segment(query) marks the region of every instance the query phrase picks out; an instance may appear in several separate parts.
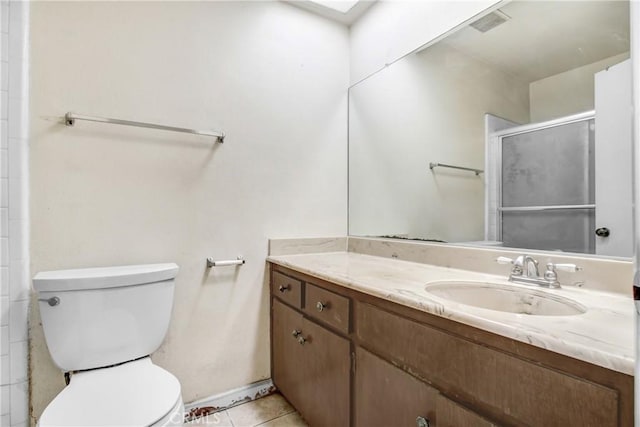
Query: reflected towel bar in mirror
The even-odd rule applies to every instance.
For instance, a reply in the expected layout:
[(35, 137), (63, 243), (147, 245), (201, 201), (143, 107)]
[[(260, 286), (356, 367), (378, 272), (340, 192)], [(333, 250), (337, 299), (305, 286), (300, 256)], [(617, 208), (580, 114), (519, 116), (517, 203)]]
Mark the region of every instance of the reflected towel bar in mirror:
[(535, 206), (529, 206), (507, 207), (499, 207), (497, 211), (506, 212), (513, 212), (536, 211), (559, 210), (577, 210), (588, 209), (592, 210), (596, 208), (595, 204), (585, 204), (581, 205), (557, 205)]
[(429, 166), (432, 170), (436, 167), (442, 167), (455, 169), (474, 172), (476, 176), (479, 176), (479, 174), (484, 172), (483, 170), (479, 169), (464, 167), (446, 164), (440, 163), (436, 163), (430, 162)]
[(219, 143), (223, 143), (225, 136), (224, 132), (202, 131), (193, 129), (169, 126), (149, 123), (110, 118), (106, 118), (76, 114), (68, 111), (65, 115), (65, 122), (66, 126), (74, 126), (76, 120), (80, 120), (97, 122), (111, 124), (147, 128), (159, 130), (178, 132), (206, 136), (215, 137)]

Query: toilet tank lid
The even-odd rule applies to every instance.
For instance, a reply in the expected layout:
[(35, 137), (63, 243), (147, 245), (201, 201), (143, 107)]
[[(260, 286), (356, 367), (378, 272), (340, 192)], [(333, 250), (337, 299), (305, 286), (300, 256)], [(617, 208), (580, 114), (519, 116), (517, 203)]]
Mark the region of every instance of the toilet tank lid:
[(51, 271), (39, 272), (33, 279), (34, 288), (38, 291), (65, 291), (97, 289), (139, 285), (173, 279), (177, 275), (179, 268), (175, 263), (164, 263), (162, 264), (155, 264), (120, 266)]

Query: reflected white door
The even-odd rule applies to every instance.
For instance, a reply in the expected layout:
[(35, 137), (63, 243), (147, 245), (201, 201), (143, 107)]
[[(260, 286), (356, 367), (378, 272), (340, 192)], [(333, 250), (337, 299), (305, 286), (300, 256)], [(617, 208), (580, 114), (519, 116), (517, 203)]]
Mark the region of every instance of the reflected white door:
[(628, 60), (595, 74), (595, 167), (596, 173), (595, 188), (596, 211), (595, 216), (596, 254), (612, 256), (628, 256), (633, 256), (632, 199), (632, 129), (631, 62)]

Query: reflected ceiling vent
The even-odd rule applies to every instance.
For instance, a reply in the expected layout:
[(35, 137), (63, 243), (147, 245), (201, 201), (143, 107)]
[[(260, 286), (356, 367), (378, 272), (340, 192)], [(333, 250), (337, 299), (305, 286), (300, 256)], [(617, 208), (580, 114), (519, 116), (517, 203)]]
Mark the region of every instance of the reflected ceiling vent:
[(470, 24), (470, 26), (479, 31), (484, 33), (504, 23), (511, 18), (500, 10), (496, 10)]

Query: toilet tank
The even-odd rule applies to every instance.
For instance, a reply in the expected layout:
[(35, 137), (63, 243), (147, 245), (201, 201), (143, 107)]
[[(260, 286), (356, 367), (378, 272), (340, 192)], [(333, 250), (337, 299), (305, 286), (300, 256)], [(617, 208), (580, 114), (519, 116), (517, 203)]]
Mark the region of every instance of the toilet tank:
[(175, 277), (179, 269), (176, 264), (168, 263), (40, 272), (32, 280), (38, 294), (39, 306), (46, 343), (55, 364), (64, 371), (82, 370), (108, 366), (128, 361), (151, 354), (160, 346), (168, 330), (173, 301)]

